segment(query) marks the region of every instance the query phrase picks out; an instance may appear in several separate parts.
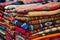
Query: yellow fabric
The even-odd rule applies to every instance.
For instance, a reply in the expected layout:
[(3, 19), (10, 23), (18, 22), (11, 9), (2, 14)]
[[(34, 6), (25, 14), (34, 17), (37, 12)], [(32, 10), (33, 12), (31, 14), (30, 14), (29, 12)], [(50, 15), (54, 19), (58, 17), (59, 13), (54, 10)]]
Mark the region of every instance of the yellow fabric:
[(0, 34), (1, 32), (4, 36), (6, 34), (0, 30)]

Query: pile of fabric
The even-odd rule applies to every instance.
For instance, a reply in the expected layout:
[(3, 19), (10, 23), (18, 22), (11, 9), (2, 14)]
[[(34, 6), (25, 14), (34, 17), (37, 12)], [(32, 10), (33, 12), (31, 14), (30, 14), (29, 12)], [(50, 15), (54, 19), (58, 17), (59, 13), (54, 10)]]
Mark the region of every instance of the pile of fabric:
[[(51, 2), (51, 3), (47, 3), (47, 4), (41, 5), (41, 4), (33, 4), (31, 5), (31, 4), (28, 4), (28, 5), (10, 5), (5, 7), (5, 12), (4, 12), (4, 15), (3, 15), (5, 20), (5, 24), (7, 24), (8, 27), (6, 27), (6, 31), (7, 33), (6, 33), (7, 35), (6, 35), (6, 40), (10, 39), (9, 40), (13, 40), (16, 39), (16, 40), (44, 40), (44, 39), (47, 40), (47, 39), (50, 40), (51, 39), (51, 40), (55, 40), (50, 38), (51, 36), (53, 39), (54, 37), (58, 39), (59, 39), (58, 36), (60, 36), (60, 2)], [(44, 37), (44, 36), (47, 36), (47, 37)], [(55, 37), (56, 35), (57, 37)], [(47, 37), (49, 37), (47, 38)], [(40, 38), (41, 37), (41, 38)], [(8, 38), (8, 39), (7, 39)], [(45, 39), (46, 38), (46, 39)]]
[(55, 39), (60, 40), (60, 2), (50, 2), (52, 3), (48, 3), (43, 5), (40, 3), (31, 4), (21, 5), (10, 5), (12, 4), (8, 5), (10, 4), (8, 3), (3, 4), (5, 3), (1, 4), (0, 5), (0, 39), (3, 40), (57, 40)]
[(1, 5), (0, 3), (0, 40), (5, 40), (5, 31), (6, 25), (4, 23), (4, 18), (2, 17), (4, 12), (4, 5)]

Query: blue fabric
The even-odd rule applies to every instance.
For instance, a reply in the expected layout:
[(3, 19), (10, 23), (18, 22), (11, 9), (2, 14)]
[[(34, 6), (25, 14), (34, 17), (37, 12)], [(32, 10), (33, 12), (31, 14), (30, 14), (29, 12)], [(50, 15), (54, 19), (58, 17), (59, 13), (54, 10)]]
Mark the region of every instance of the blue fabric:
[(23, 4), (24, 4), (23, 1), (16, 1), (15, 3), (16, 5)]
[(14, 24), (18, 26), (21, 26), (23, 23), (21, 21), (15, 20), (14, 19)]
[(16, 5), (20, 4), (18, 3), (20, 2), (15, 2)]
[(28, 23), (25, 23), (21, 25), (22, 28), (27, 29), (28, 29), (29, 25)]
[(23, 28), (24, 29), (28, 30), (29, 24), (28, 23), (24, 23), (20, 21), (16, 20), (14, 20), (14, 24), (18, 26)]

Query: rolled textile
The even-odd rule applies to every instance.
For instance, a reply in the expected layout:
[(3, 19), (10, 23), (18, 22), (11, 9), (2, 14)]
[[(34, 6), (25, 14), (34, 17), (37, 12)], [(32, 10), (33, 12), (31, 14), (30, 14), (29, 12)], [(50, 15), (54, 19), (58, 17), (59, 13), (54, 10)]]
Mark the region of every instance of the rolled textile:
[(60, 3), (55, 3), (53, 4), (48, 4), (37, 6), (33, 7), (29, 6), (31, 7), (27, 7), (27, 10), (26, 8), (22, 8), (18, 9), (20, 8), (16, 9), (17, 12), (21, 12), (30, 11), (48, 11), (55, 10), (60, 8)]
[[(49, 17), (49, 16), (40, 17), (42, 16), (34, 17), (30, 18), (32, 17), (14, 17), (18, 20), (25, 21), (25, 22), (32, 21), (40, 20), (38, 21), (42, 20), (42, 22), (48, 21), (49, 20), (53, 20), (51, 19), (56, 20), (60, 18), (59, 15), (53, 16), (53, 15)], [(57, 19), (57, 17), (58, 17), (58, 18)]]
[[(24, 12), (28, 11), (26, 12), (31, 11), (50, 11), (48, 10), (52, 11), (51, 10), (59, 9), (60, 7), (60, 2), (51, 2), (53, 3), (49, 3), (42, 5), (38, 3), (37, 4), (33, 4), (23, 5), (11, 5), (7, 7), (5, 7), (6, 11), (7, 9), (11, 10), (11, 8), (15, 8), (17, 13), (21, 12), (19, 13)], [(18, 8), (17, 9), (17, 7), (18, 7)]]
[(27, 13), (29, 14), (25, 16), (40, 16), (47, 15), (51, 15), (60, 13), (60, 9), (52, 11), (34, 11)]
[(14, 27), (17, 29), (14, 31), (22, 33), (23, 35), (24, 33), (24, 35), (29, 37), (30, 35), (31, 34), (27, 31), (21, 28), (17, 27)]
[(59, 8), (60, 4), (60, 2), (52, 2), (50, 3), (39, 6), (35, 7), (33, 7), (33, 9), (38, 10), (54, 10), (58, 8)]
[[(45, 29), (45, 27), (47, 27), (50, 28), (53, 25), (53, 27), (57, 24), (59, 24), (59, 22), (56, 22), (59, 21), (60, 18), (59, 14), (58, 15), (56, 14), (56, 15), (52, 15), (52, 16), (50, 15), (50, 16), (45, 16), (44, 17), (43, 16), (41, 17), (41, 16), (35, 16), (33, 17), (33, 16), (27, 16), (28, 17), (20, 16), (20, 17), (16, 17), (16, 19), (22, 21), (29, 23), (21, 27), (24, 28), (26, 27), (28, 29), (29, 26), (29, 30), (36, 30), (36, 29), (40, 29), (41, 28), (42, 29), (42, 27)], [(19, 22), (18, 24), (15, 24), (21, 26), (21, 23)], [(28, 24), (30, 24), (30, 26)], [(45, 17), (46, 17), (46, 18)], [(17, 23), (17, 22), (16, 22)], [(28, 25), (28, 26), (27, 26)], [(41, 26), (42, 25), (42, 26)], [(49, 26), (49, 27), (48, 26)]]
[(4, 21), (4, 18), (0, 17), (0, 21)]

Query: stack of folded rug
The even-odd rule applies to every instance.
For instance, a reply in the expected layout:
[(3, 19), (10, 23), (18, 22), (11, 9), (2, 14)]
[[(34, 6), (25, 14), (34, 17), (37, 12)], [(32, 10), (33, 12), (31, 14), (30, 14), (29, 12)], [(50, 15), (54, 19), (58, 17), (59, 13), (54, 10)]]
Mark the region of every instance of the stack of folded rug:
[[(15, 38), (16, 40), (39, 40), (40, 38), (41, 40), (45, 40), (38, 37), (43, 37), (43, 36), (46, 36), (49, 37), (54, 34), (55, 35), (57, 32), (59, 36), (59, 33), (60, 33), (60, 2), (51, 2), (52, 3), (44, 4), (44, 5), (40, 5), (39, 3), (38, 5), (27, 5), (25, 6), (25, 5), (10, 5), (10, 6), (5, 7), (5, 13), (4, 14), (5, 14), (5, 17), (4, 18), (7, 19), (10, 22), (8, 24), (9, 25), (9, 29), (11, 29), (8, 32), (10, 32), (11, 35), (14, 34), (17, 37)], [(14, 26), (15, 26), (10, 28), (11, 25), (10, 24), (12, 24)], [(47, 36), (47, 35), (50, 35), (50, 36)], [(15, 28), (15, 30), (13, 28)], [(12, 31), (12, 29), (14, 30)], [(49, 38), (48, 40), (50, 40)], [(35, 38), (37, 38), (35, 39)], [(8, 29), (7, 30), (8, 30)], [(10, 31), (11, 31), (11, 32)], [(13, 33), (12, 33), (13, 32)], [(15, 33), (15, 34), (14, 34)], [(14, 38), (14, 37), (13, 37)]]

